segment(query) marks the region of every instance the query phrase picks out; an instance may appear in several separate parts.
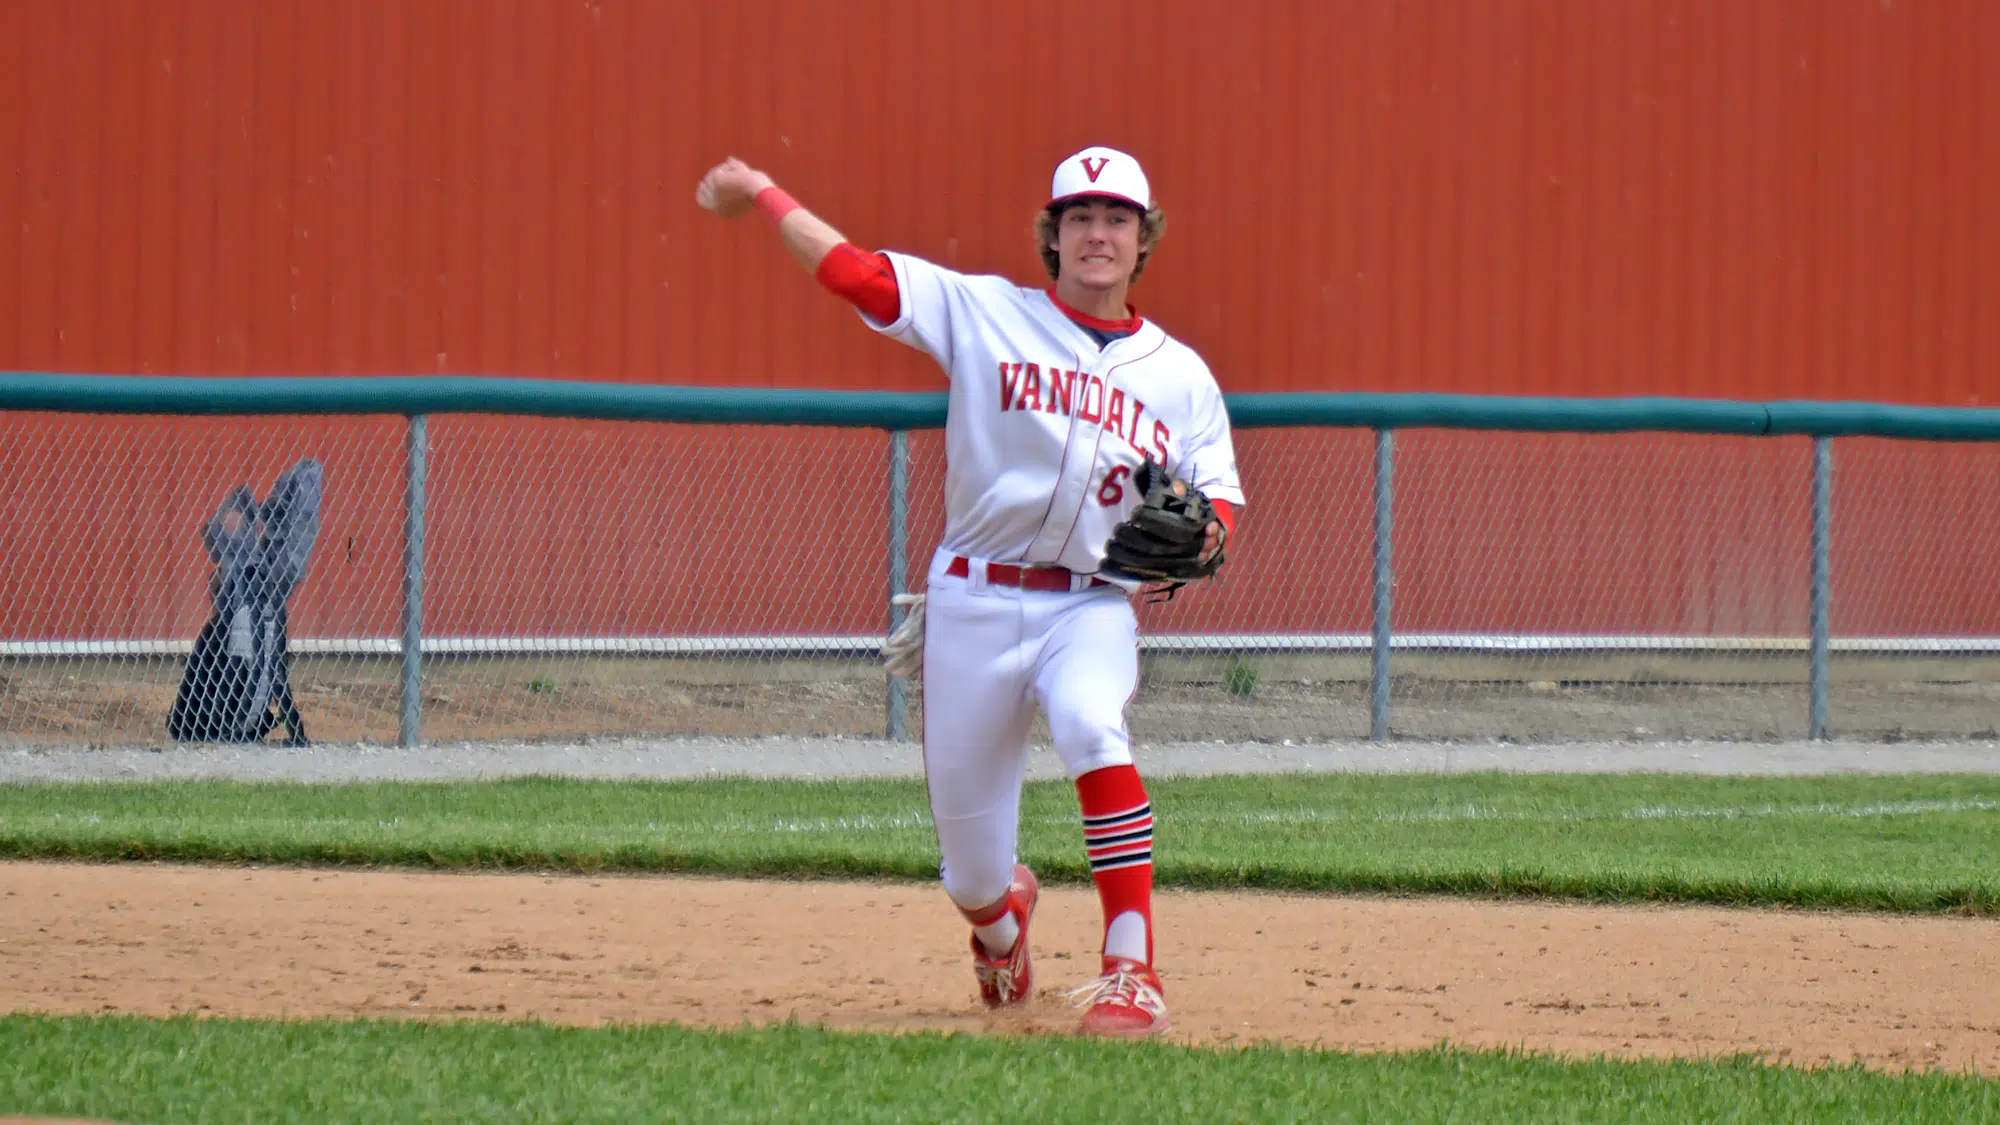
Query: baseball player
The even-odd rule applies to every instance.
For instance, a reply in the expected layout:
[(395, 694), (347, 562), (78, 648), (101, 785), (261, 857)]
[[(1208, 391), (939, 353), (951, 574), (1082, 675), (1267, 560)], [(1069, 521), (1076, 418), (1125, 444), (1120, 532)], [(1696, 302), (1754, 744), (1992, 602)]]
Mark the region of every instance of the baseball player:
[(1166, 1031), (1170, 1019), (1154, 960), (1152, 896), (1153, 811), (1131, 752), (1125, 711), (1139, 681), (1134, 595), (1209, 577), (1219, 567), (1243, 499), (1223, 397), (1203, 359), (1129, 305), (1128, 296), (1165, 224), (1138, 161), (1119, 150), (1092, 146), (1061, 161), (1033, 229), (1051, 285), (1031, 289), (999, 277), (966, 275), (905, 253), (862, 251), (754, 168), (732, 157), (708, 171), (696, 189), (698, 205), (725, 218), (761, 210), (798, 264), (853, 305), (869, 328), (930, 355), (949, 376), (945, 532), (928, 570), (927, 593), (900, 599), (910, 612), (883, 648), (891, 675), (921, 671), (925, 692), (923, 753), (945, 891), (970, 925), (975, 978), (989, 1008), (1024, 1004), (1034, 994), (1028, 932), (1039, 894), (1035, 875), (1016, 859), (1019, 806), (1034, 710), (1039, 704), (1081, 806), (1084, 842), (1105, 917), (1101, 977), (1070, 993), (1088, 1034), (1143, 1036)]

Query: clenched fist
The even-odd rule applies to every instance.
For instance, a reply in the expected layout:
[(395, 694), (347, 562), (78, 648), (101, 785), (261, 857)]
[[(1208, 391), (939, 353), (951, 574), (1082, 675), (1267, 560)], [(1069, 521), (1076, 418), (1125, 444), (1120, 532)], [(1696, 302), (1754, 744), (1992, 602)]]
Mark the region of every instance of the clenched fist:
[(697, 205), (726, 219), (736, 217), (751, 209), (756, 195), (773, 183), (771, 177), (749, 166), (739, 159), (731, 157), (707, 172), (698, 184), (695, 194)]

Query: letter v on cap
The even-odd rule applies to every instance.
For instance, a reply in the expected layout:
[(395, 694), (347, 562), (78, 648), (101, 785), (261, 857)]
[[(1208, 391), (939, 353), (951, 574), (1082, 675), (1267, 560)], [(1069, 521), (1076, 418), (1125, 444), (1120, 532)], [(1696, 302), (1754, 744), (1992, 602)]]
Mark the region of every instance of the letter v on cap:
[(1124, 201), (1145, 211), (1152, 203), (1148, 180), (1137, 160), (1125, 153), (1102, 146), (1093, 146), (1072, 155), (1058, 165), (1053, 178), (1049, 206), (1068, 199), (1087, 197), (1103, 197)]

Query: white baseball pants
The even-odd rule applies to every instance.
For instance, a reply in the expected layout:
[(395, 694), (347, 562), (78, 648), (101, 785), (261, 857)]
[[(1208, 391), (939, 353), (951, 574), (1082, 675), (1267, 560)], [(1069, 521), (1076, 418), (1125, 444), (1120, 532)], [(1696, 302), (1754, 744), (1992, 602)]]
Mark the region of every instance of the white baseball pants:
[(924, 756), (931, 807), (942, 857), (941, 876), (949, 897), (966, 910), (988, 905), (1006, 895), (1016, 861), (1020, 803), (1035, 707), (1047, 715), (1055, 750), (1072, 780), (1094, 770), (1133, 762), (1125, 712), (1138, 683), (1137, 622), (1128, 594), (1118, 588), (1101, 586), (1071, 593), (988, 585), (978, 562), (964, 579), (945, 574), (952, 556), (941, 552), (931, 568), (927, 593), (924, 650)]

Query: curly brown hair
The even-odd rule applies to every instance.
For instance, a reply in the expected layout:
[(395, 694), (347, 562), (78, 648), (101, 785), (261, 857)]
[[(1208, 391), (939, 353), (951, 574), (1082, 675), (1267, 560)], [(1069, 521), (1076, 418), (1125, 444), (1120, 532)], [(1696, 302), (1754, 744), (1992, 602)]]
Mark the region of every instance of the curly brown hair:
[[(1050, 279), (1057, 280), (1060, 272), (1060, 255), (1050, 244), (1057, 242), (1060, 219), (1069, 209), (1082, 204), (1086, 200), (1066, 200), (1040, 209), (1035, 215), (1034, 228), (1037, 248)], [(1143, 272), (1150, 254), (1164, 233), (1166, 222), (1165, 212), (1155, 203), (1141, 217), (1140, 237), (1141, 247), (1131, 278), (1135, 282)]]

